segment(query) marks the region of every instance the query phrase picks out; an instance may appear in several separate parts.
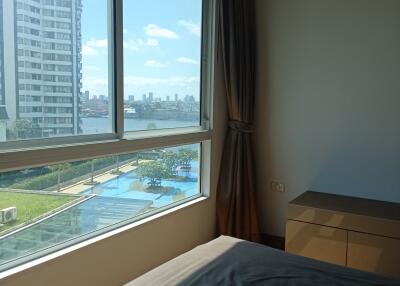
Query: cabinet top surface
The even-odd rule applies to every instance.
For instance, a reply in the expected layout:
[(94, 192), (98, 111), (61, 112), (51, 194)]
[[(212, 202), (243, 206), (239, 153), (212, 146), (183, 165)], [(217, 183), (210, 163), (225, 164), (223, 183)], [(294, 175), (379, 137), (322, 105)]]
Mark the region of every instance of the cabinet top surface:
[(293, 200), (289, 202), (289, 204), (315, 208), (342, 212), (375, 217), (394, 220), (400, 220), (400, 203), (387, 202), (369, 199), (352, 197), (333, 194), (323, 193), (311, 191), (307, 191)]

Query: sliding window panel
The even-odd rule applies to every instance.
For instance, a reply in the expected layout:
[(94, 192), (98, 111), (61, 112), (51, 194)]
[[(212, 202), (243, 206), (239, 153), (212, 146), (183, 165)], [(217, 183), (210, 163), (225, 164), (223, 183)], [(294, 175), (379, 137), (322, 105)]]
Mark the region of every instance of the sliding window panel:
[(124, 132), (189, 127), (201, 127), (201, 113), (202, 93), (201, 89), (202, 53), (202, 0), (151, 0), (147, 1), (133, 0), (124, 0), (123, 30), (124, 46)]

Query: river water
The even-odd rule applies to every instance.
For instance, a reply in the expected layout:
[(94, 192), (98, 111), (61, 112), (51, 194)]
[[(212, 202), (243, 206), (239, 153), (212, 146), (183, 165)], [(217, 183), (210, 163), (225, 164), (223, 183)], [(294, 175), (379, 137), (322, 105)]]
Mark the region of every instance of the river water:
[[(125, 119), (124, 121), (125, 131), (131, 131), (146, 130), (151, 125), (152, 128), (157, 129), (170, 128), (185, 127), (198, 126), (200, 122), (196, 121), (188, 121), (168, 120), (146, 119)], [(112, 132), (111, 124), (112, 125), (110, 118), (81, 118), (82, 122), (81, 127), (84, 134), (89, 134), (108, 133)]]

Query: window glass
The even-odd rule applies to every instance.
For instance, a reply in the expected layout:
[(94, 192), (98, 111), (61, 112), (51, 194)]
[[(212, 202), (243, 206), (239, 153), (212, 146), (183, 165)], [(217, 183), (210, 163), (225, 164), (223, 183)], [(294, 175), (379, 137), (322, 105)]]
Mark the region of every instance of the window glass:
[(17, 171), (0, 173), (0, 270), (15, 260), (81, 237), (85, 235), (95, 234), (116, 224), (197, 195), (200, 193), (199, 182), (199, 170), (200, 144), (189, 145), (151, 150), (42, 167)]
[(174, 0), (170, 1), (160, 0), (126, 0), (123, 2), (124, 8), (124, 102), (125, 131), (129, 131), (196, 126), (200, 126), (200, 84), (201, 62), (201, 32), (202, 0)]
[(43, 1), (17, 0), (19, 1), (1, 1), (0, 11), (1, 15), (0, 28), (0, 142), (26, 139), (49, 138), (61, 136), (72, 136), (113, 132), (111, 114), (113, 104), (112, 95), (109, 91), (108, 60), (109, 55), (108, 40), (108, 0), (79, 0)]
[[(123, 0), (123, 12), (121, 3), (113, 0), (0, 0), (0, 148), (3, 153), (0, 175), (0, 272), (97, 235), (199, 196), (202, 149), (208, 157), (210, 135), (197, 129), (175, 136), (168, 132), (157, 132), (160, 140), (144, 136), (138, 141), (122, 138), (125, 132), (201, 126), (201, 102), (209, 102), (208, 98), (201, 98), (202, 0)], [(124, 84), (123, 109), (116, 105), (113, 82), (122, 82), (122, 75)], [(112, 18), (112, 10), (118, 15), (124, 14), (123, 35), (115, 34)], [(117, 42), (117, 47), (123, 47), (123, 68), (112, 46), (110, 39)], [(119, 119), (124, 120), (124, 130), (115, 130), (116, 126), (121, 126)], [(158, 149), (140, 151), (142, 146), (157, 147)], [(81, 136), (79, 135), (107, 135), (103, 136)], [(31, 140), (36, 139), (54, 139), (58, 140)]]

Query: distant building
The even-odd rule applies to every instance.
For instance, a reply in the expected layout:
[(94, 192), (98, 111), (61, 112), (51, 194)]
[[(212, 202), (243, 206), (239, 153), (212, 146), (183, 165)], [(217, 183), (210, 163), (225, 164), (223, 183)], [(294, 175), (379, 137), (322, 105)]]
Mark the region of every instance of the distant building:
[(142, 101), (145, 102), (146, 100), (146, 94), (143, 94), (142, 97)]
[(129, 95), (128, 100), (131, 104), (132, 103), (135, 101), (135, 96), (133, 95)]
[(149, 100), (148, 98), (149, 102), (153, 102), (153, 92), (149, 92)]
[[(3, 49), (3, 23), (0, 23), (0, 105), (4, 105), (5, 104), (4, 85), (4, 67), (3, 62), (4, 64)], [(0, 14), (2, 17), (3, 13), (3, 0), (0, 0)]]
[(82, 95), (82, 103), (85, 103), (89, 101), (90, 95), (89, 91), (86, 90)]
[(167, 102), (171, 101), (170, 100), (170, 96), (167, 96), (166, 99)]
[(6, 108), (4, 105), (0, 105), (0, 142), (8, 141), (7, 140), (7, 122), (9, 118), (7, 112)]
[(195, 101), (195, 100), (194, 96), (186, 95), (184, 99), (184, 102), (187, 103), (194, 103)]
[(178, 94), (177, 95), (176, 93), (174, 97), (176, 103), (178, 100)]
[(107, 97), (104, 95), (99, 95), (98, 98), (99, 100), (104, 102), (107, 101)]

